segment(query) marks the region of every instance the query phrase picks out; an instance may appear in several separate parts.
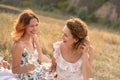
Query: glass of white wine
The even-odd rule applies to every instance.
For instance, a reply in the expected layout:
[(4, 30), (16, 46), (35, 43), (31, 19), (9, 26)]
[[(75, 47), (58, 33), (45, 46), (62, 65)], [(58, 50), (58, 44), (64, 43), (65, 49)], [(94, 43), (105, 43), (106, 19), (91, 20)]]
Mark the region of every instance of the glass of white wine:
[(0, 53), (0, 60), (1, 62), (4, 58), (5, 57), (1, 54), (3, 53)]
[(44, 70), (49, 71), (49, 70), (51, 66), (51, 62), (42, 62), (41, 64)]
[[(4, 69), (3, 65), (0, 63), (0, 71), (3, 71)], [(0, 61), (1, 63), (4, 58), (1, 54), (0, 56)]]
[(42, 62), (41, 64), (43, 68), (45, 71), (45, 75), (44, 79), (47, 80), (54, 80), (55, 76), (56, 74), (57, 76), (56, 72), (51, 72), (51, 68), (50, 70), (52, 63), (50, 62)]
[(0, 61), (2, 61), (4, 59), (3, 56), (0, 56)]

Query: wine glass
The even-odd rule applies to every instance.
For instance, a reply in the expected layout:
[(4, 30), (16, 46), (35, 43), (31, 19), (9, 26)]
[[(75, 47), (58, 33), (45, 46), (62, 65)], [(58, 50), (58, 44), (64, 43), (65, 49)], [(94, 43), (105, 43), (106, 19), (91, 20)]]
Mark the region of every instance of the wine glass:
[(50, 62), (42, 62), (41, 64), (44, 70), (45, 70), (45, 74), (44, 79), (47, 80), (53, 80), (57, 74), (56, 72), (51, 72), (50, 68), (51, 68), (52, 63)]
[(3, 56), (0, 56), (0, 61), (2, 61), (4, 59)]
[(4, 58), (4, 57), (0, 52), (0, 60), (1, 62)]
[(51, 62), (42, 62), (41, 64), (44, 70), (48, 71), (49, 70), (51, 66)]
[(2, 66), (2, 61), (4, 58), (1, 54), (0, 56), (0, 63), (1, 61), (0, 66), (0, 71), (3, 71), (4, 69), (3, 64)]

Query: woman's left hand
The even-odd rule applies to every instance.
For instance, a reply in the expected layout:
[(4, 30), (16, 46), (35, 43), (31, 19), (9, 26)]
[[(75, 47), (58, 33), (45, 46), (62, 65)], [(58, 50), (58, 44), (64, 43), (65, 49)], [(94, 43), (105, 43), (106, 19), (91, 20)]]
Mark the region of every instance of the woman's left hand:
[(88, 58), (88, 47), (84, 47), (83, 52), (83, 53), (82, 57), (87, 58)]
[(3, 60), (2, 63), (3, 63), (3, 67), (6, 69), (10, 69), (10, 64), (6, 61)]

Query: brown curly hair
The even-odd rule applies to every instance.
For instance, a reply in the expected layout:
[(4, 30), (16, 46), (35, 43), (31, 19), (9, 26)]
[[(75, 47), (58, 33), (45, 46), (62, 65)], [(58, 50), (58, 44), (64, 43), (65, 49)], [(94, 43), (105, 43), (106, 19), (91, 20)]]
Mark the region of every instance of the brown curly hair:
[(36, 18), (39, 23), (39, 18), (37, 16), (32, 10), (28, 9), (29, 10), (25, 10), (19, 14), (18, 18), (15, 23), (14, 27), (14, 31), (11, 33), (13, 41), (18, 41), (24, 34), (26, 26), (29, 25), (31, 19)]
[(82, 47), (86, 45), (87, 43), (88, 45), (88, 40), (86, 39), (88, 35), (88, 31), (87, 26), (85, 23), (85, 21), (84, 23), (81, 19), (77, 18), (74, 18), (67, 20), (66, 25), (70, 30), (73, 37), (74, 38), (78, 41), (75, 43), (74, 44), (73, 48), (76, 49), (78, 49), (78, 47)]

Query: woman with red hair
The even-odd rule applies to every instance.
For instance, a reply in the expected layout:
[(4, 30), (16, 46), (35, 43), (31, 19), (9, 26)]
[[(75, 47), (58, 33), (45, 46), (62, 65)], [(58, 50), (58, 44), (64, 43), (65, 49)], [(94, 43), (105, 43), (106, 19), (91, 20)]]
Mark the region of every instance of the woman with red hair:
[[(36, 33), (37, 33), (38, 28), (39, 20), (36, 14), (31, 10), (23, 10), (25, 11), (21, 12), (16, 22), (15, 21), (14, 31), (12, 33), (12, 38), (14, 42), (12, 49), (12, 71), (13, 73), (18, 75), (18, 77), (22, 80), (38, 80), (40, 79), (42, 74), (43, 74), (43, 70), (41, 65), (38, 63), (44, 61), (49, 61), (49, 59), (44, 55), (43, 54), (40, 47), (39, 41), (38, 41)], [(32, 60), (34, 61), (31, 61)]]

